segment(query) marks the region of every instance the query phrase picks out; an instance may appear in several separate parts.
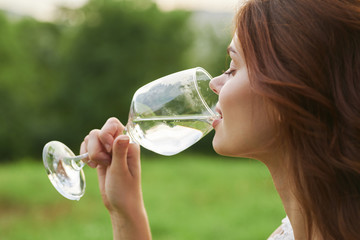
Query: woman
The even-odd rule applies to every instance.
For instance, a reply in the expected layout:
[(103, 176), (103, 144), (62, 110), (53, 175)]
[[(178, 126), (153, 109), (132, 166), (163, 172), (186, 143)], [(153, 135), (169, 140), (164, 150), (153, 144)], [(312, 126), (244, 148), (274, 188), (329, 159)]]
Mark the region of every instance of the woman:
[[(249, 0), (243, 5), (236, 16), (236, 30), (228, 51), (232, 60), (229, 70), (211, 81), (210, 86), (220, 97), (216, 108), (222, 117), (214, 122), (215, 134), (213, 141), (213, 146), (216, 152), (223, 155), (258, 159), (268, 167), (291, 224), (285, 219), (284, 223), (269, 239), (277, 239), (356, 240), (360, 239), (360, 76), (360, 0)], [(152, 239), (142, 197), (140, 182), (140, 152), (138, 144), (129, 144), (129, 138), (121, 134), (124, 128), (116, 118), (110, 118), (101, 130), (92, 130), (81, 145), (81, 152), (89, 151), (90, 156), (87, 163), (92, 167), (97, 167), (101, 191), (104, 202), (111, 215), (114, 232), (114, 239)]]

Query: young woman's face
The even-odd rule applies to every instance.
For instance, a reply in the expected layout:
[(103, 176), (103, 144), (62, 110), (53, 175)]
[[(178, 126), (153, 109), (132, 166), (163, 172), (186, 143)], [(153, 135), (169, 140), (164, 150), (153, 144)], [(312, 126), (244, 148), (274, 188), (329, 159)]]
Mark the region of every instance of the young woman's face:
[(246, 64), (243, 57), (241, 48), (235, 35), (228, 49), (228, 53), (232, 60), (229, 69), (223, 74), (215, 78), (210, 82), (210, 86), (219, 96), (219, 100), (217, 106), (217, 112), (221, 114), (221, 119), (216, 120), (213, 124), (216, 132), (213, 141), (213, 146), (215, 151), (222, 155), (253, 158), (258, 158), (267, 153), (270, 148), (269, 144), (274, 134), (275, 129), (268, 116), (269, 110), (262, 98), (252, 92), (250, 85)]

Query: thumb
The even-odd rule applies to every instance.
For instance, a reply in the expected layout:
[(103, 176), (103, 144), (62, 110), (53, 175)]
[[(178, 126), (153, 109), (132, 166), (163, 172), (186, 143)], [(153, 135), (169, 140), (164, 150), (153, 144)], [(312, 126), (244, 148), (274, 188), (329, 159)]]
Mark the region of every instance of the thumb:
[(138, 144), (134, 143), (130, 143), (128, 149), (127, 162), (128, 168), (130, 173), (133, 177), (138, 178), (140, 177), (141, 168), (140, 163), (140, 147)]
[(113, 171), (123, 171), (128, 172), (127, 156), (128, 152), (129, 142), (129, 137), (125, 135), (120, 135), (114, 140), (113, 144), (113, 148), (112, 161), (110, 166), (110, 170)]

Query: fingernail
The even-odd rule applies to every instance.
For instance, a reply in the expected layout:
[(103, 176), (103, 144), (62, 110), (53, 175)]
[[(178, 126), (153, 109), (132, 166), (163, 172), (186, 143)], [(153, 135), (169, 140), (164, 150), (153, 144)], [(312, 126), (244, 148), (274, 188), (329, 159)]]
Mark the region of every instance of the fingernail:
[(118, 142), (121, 143), (129, 142), (129, 137), (126, 135), (119, 135), (118, 138)]
[(93, 161), (89, 161), (87, 164), (92, 168), (95, 168), (97, 165), (97, 163)]
[(105, 147), (108, 153), (112, 152), (111, 151), (112, 146), (109, 144), (105, 144)]

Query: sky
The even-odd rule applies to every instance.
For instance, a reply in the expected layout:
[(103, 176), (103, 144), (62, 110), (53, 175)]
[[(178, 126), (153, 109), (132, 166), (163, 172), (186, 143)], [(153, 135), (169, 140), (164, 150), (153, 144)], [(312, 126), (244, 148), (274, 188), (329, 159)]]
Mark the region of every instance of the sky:
[[(29, 15), (34, 17), (40, 20), (51, 20), (54, 12), (59, 5), (77, 8), (81, 6), (87, 2), (87, 0), (0, 0), (0, 9), (6, 10), (18, 14), (25, 15)], [(162, 9), (167, 10), (177, 9), (198, 10), (202, 10), (218, 12), (234, 12), (240, 0), (155, 0)]]

